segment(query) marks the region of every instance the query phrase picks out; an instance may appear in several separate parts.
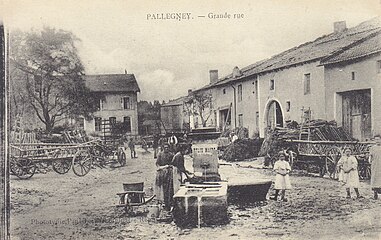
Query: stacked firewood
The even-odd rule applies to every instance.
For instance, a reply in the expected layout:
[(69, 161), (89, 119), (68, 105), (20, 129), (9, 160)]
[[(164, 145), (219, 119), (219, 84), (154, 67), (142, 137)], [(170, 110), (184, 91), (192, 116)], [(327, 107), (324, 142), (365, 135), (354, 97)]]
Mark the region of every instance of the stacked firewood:
[(342, 127), (337, 127), (336, 122), (334, 121), (330, 121), (330, 122), (323, 120), (312, 120), (305, 124), (302, 128), (302, 130), (306, 130), (310, 129), (311, 133), (310, 136), (310, 140), (315, 141), (353, 141), (354, 139), (347, 133), (346, 133)]
[[(259, 156), (273, 155), (282, 150), (286, 149), (290, 147), (290, 143), (284, 140), (297, 140), (320, 141), (353, 141), (354, 139), (347, 133), (346, 133), (342, 127), (337, 127), (336, 122), (332, 121), (329, 122), (324, 120), (312, 120), (300, 126), (299, 129), (285, 128), (280, 128), (278, 127), (272, 130), (268, 130), (259, 152)], [(301, 136), (305, 134), (303, 139)]]
[(289, 147), (290, 143), (289, 143), (284, 140), (298, 140), (300, 131), (299, 129), (281, 128), (278, 127), (272, 130), (267, 130), (266, 137), (265, 137), (259, 152), (258, 154), (259, 156), (274, 155), (278, 152), (288, 147)]

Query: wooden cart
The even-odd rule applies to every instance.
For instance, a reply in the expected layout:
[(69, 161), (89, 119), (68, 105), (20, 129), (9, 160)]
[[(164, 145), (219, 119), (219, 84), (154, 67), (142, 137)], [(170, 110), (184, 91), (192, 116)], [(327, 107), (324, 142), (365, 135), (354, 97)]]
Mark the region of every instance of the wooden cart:
[[(366, 165), (367, 159), (367, 154), (372, 143), (370, 142), (346, 141), (319, 141), (297, 140), (287, 140), (292, 146), (291, 148), (296, 152), (296, 156), (292, 164), (313, 164), (318, 166), (320, 170), (320, 176), (325, 176), (323, 175), (328, 174), (330, 178), (337, 179), (337, 163), (342, 155), (344, 149), (348, 147), (352, 150), (352, 154), (358, 159), (359, 163), (359, 169), (360, 177), (364, 179), (368, 177), (363, 176), (362, 169), (362, 164)], [(365, 170), (365, 175), (367, 172)]]
[(11, 144), (10, 147), (10, 169), (11, 173), (21, 179), (29, 179), (34, 175), (38, 167), (38, 164), (43, 163), (48, 166), (51, 165), (54, 171), (60, 174), (65, 174), (72, 168), (73, 172), (78, 176), (85, 176), (91, 169), (93, 165), (103, 167), (108, 164), (113, 163), (118, 163), (123, 167), (126, 163), (126, 158), (124, 153), (120, 147), (114, 148), (109, 148), (97, 139), (83, 143), (33, 143)]

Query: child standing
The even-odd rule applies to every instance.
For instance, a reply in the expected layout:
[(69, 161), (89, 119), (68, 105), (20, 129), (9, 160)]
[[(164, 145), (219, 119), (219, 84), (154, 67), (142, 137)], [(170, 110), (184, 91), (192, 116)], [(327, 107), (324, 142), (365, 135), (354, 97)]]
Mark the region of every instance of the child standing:
[(278, 161), (276, 161), (273, 168), (276, 173), (275, 183), (274, 187), (275, 191), (275, 195), (269, 199), (276, 200), (278, 199), (279, 192), (281, 191), (281, 199), (283, 202), (287, 202), (287, 200), (285, 196), (286, 189), (290, 189), (292, 188), (289, 177), (289, 173), (291, 170), (290, 164), (286, 161), (286, 156), (285, 152), (281, 151), (278, 155)]
[(344, 154), (340, 159), (337, 164), (337, 166), (340, 170), (339, 177), (339, 181), (343, 182), (346, 189), (347, 194), (347, 198), (351, 198), (350, 187), (354, 188), (357, 198), (364, 198), (360, 195), (359, 190), (358, 191), (359, 186), (358, 163), (356, 158), (355, 157), (351, 155), (351, 149), (349, 148), (345, 148), (344, 150)]

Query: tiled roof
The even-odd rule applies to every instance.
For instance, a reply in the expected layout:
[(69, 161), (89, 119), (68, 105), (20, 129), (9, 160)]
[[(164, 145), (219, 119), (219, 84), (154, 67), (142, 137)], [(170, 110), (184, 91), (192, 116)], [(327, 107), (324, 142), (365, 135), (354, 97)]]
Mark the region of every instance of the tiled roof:
[(240, 80), (248, 76), (267, 72), (313, 61), (320, 61), (332, 56), (340, 55), (340, 59), (369, 54), (372, 51), (378, 51), (380, 44), (377, 45), (377, 40), (374, 36), (379, 34), (381, 30), (381, 21), (380, 17), (377, 17), (341, 32), (328, 34), (318, 38), (313, 41), (305, 43), (276, 55), (268, 59), (260, 61), (241, 69), (241, 76), (234, 76), (231, 74), (219, 79), (216, 83), (209, 84), (195, 91), (198, 91), (208, 89), (212, 87), (226, 84), (235, 81)]
[(321, 64), (324, 65), (346, 61), (347, 61), (367, 56), (376, 53), (381, 52), (381, 31), (380, 31), (372, 37), (366, 39), (360, 43), (357, 44), (341, 52), (335, 54), (321, 61)]
[(86, 85), (91, 91), (98, 92), (140, 92), (140, 89), (136, 80), (134, 74), (105, 74), (103, 75), (85, 75), (84, 78), (86, 81)]
[(182, 105), (183, 105), (183, 104), (187, 97), (185, 96), (184, 96), (173, 100), (171, 100), (167, 103), (161, 105), (161, 107), (175, 106)]

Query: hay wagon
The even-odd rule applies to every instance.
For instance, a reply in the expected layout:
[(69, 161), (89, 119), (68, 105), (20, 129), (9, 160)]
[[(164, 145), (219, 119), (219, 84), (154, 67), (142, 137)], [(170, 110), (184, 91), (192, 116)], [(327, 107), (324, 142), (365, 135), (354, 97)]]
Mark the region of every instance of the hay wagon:
[(304, 164), (308, 165), (313, 164), (319, 167), (320, 176), (325, 176), (323, 175), (328, 174), (330, 178), (337, 179), (337, 163), (341, 156), (345, 148), (349, 148), (352, 150), (352, 154), (356, 157), (359, 162), (359, 168), (360, 178), (367, 179), (370, 175), (369, 165), (367, 163), (367, 154), (371, 145), (371, 142), (347, 141), (320, 141), (298, 140), (286, 140), (293, 145), (292, 149), (296, 152), (296, 156), (293, 159), (293, 164)]

